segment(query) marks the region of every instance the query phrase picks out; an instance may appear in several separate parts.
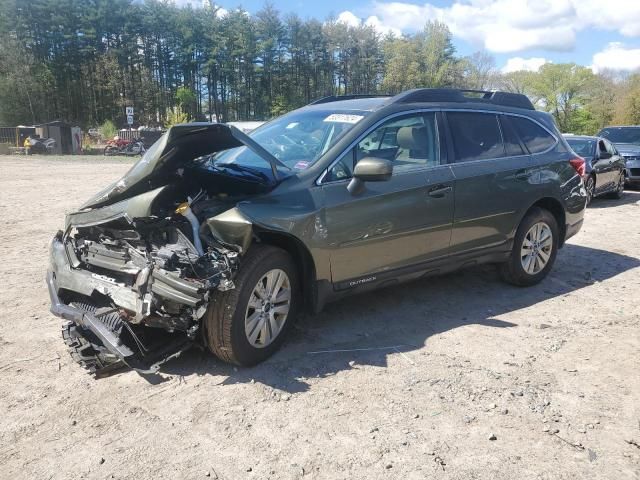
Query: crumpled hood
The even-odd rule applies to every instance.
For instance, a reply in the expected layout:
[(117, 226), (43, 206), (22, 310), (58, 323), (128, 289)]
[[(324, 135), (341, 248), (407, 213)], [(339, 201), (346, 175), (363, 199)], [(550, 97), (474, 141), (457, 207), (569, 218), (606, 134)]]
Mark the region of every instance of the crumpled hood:
[(262, 147), (238, 129), (227, 124), (192, 123), (172, 126), (124, 176), (98, 193), (82, 205), (81, 209), (92, 209), (112, 204), (165, 185), (173, 172), (199, 157), (236, 147), (246, 146), (265, 159), (271, 166), (275, 179), (277, 179), (276, 166), (281, 163)]
[(616, 143), (615, 146), (619, 153), (623, 156), (640, 156), (640, 145), (624, 143)]

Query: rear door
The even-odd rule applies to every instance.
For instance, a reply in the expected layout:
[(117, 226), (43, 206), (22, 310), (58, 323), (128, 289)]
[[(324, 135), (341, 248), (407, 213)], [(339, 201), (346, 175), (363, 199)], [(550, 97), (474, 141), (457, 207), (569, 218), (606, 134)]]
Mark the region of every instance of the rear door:
[(613, 144), (608, 141), (609, 140), (603, 139), (607, 151), (611, 156), (610, 162), (611, 168), (611, 188), (612, 190), (616, 188), (620, 179), (620, 175), (624, 173), (625, 167), (625, 163), (624, 159), (620, 156), (617, 150)]
[[(517, 127), (511, 119), (520, 121), (520, 117), (509, 117), (499, 113), (463, 111), (447, 111), (446, 116), (451, 138), (453, 161), (452, 167), (456, 180), (454, 221), (452, 231), (451, 254), (460, 254), (478, 252), (491, 247), (507, 250), (514, 231), (523, 212), (530, 204), (531, 199), (538, 188), (540, 171), (537, 161), (530, 153), (521, 135), (517, 135)], [(532, 146), (536, 143), (533, 137)]]
[[(444, 162), (436, 112), (419, 112), (394, 116), (382, 122), (361, 138), (353, 148), (328, 170), (322, 186), (325, 197), (325, 225), (326, 243), (330, 249), (332, 279), (336, 288), (341, 289), (400, 275), (408, 270), (420, 268), (416, 265), (446, 255), (449, 248), (453, 215), (454, 187), (452, 170)], [(381, 157), (393, 161), (394, 169), (391, 179), (383, 182), (367, 182), (365, 191), (354, 197), (346, 189), (354, 165), (359, 159), (370, 156)]]

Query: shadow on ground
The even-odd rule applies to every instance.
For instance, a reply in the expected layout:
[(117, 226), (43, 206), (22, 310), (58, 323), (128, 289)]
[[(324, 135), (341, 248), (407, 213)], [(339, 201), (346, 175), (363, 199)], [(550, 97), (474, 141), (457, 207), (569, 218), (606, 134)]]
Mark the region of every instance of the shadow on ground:
[[(479, 325), (489, 328), (518, 328), (518, 325), (500, 320), (494, 317), (528, 307), (543, 301), (575, 291), (597, 282), (602, 282), (640, 265), (640, 260), (613, 252), (568, 244), (560, 252), (551, 274), (539, 285), (528, 288), (514, 287), (501, 282), (494, 266), (483, 266), (440, 277), (432, 277), (382, 290), (345, 299), (330, 305), (319, 315), (304, 317), (296, 324), (282, 350), (269, 360), (253, 368), (237, 368), (219, 361), (208, 352), (194, 349), (164, 366), (160, 372), (175, 375), (206, 375), (227, 376), (220, 385), (257, 382), (291, 393), (306, 391), (309, 387), (304, 378), (318, 378), (333, 375), (340, 371), (351, 369), (354, 364), (386, 367), (388, 354), (403, 354), (410, 358), (412, 351), (422, 348), (428, 337), (466, 325)], [(539, 322), (539, 318), (532, 318), (532, 323)]]
[(615, 207), (623, 205), (632, 204), (638, 204), (640, 207), (640, 191), (637, 191), (626, 189), (624, 194), (621, 199), (612, 199), (605, 197), (595, 197), (588, 207), (590, 209), (594, 209)]

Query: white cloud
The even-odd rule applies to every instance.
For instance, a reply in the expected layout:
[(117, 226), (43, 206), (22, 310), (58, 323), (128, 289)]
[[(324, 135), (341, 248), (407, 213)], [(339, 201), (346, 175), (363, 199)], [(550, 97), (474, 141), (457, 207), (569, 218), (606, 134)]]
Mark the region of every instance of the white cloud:
[(350, 26), (355, 27), (361, 26), (362, 20), (350, 11), (343, 11), (338, 15), (337, 20), (338, 23), (343, 23)]
[(617, 31), (623, 35), (629, 37), (640, 36), (640, 2), (636, 0), (574, 0), (575, 7), (578, 19), (589, 25), (605, 30)]
[(428, 20), (437, 20), (446, 23), (454, 35), (493, 52), (504, 53), (524, 51), (530, 49), (540, 49), (560, 51), (572, 51), (576, 43), (576, 32), (593, 27), (603, 30), (615, 31), (628, 36), (640, 36), (640, 0), (455, 0), (450, 6), (441, 7), (429, 2), (420, 5), (398, 1), (373, 0), (371, 10), (376, 19), (387, 28), (408, 32), (421, 30)]
[(591, 67), (595, 73), (605, 70), (624, 71), (632, 71), (640, 69), (640, 48), (626, 48), (621, 42), (611, 42), (603, 50), (594, 54)]
[(393, 33), (394, 35), (401, 36), (401, 29), (396, 28), (385, 25), (377, 16), (370, 16), (364, 21), (350, 11), (343, 11), (338, 15), (337, 20), (338, 23), (343, 23), (353, 27), (357, 27), (364, 25), (372, 27), (379, 32), (383, 34)]
[(527, 58), (517, 57), (513, 57), (508, 59), (505, 65), (501, 70), (504, 73), (506, 73), (523, 70), (535, 72), (539, 70), (541, 66), (545, 64), (550, 62), (548, 59), (540, 57), (533, 57)]

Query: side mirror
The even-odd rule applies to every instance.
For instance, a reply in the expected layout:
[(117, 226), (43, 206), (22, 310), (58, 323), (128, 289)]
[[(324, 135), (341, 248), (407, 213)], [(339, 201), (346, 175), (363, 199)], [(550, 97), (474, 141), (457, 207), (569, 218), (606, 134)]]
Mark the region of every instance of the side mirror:
[(391, 161), (384, 159), (372, 157), (365, 157), (356, 164), (351, 182), (347, 186), (348, 191), (353, 195), (359, 194), (363, 191), (365, 182), (373, 182), (386, 181), (391, 178), (393, 171), (393, 165)]
[(599, 160), (603, 160), (612, 158), (612, 154), (608, 152), (600, 152), (598, 158)]

